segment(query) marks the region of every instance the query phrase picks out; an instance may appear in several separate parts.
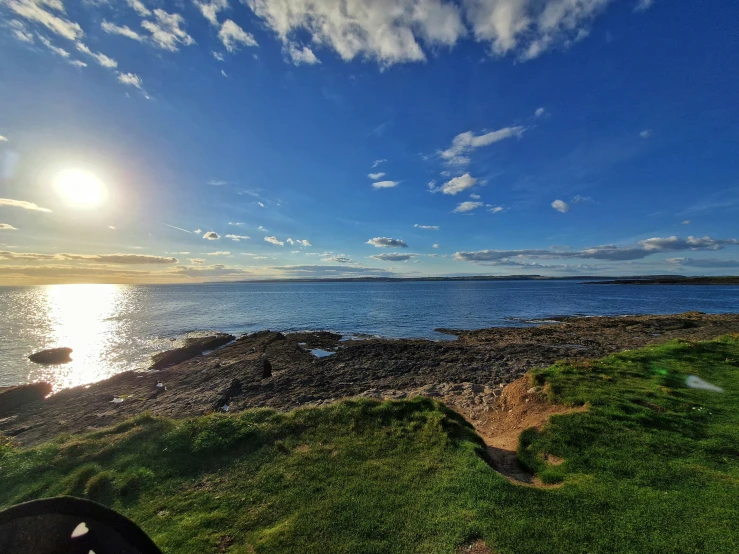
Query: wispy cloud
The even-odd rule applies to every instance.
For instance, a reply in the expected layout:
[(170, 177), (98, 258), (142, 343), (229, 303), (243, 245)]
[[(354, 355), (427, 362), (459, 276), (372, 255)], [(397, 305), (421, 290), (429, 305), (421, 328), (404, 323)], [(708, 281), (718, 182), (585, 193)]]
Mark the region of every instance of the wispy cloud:
[(534, 114), (536, 118), (543, 116), (545, 113), (545, 108), (541, 107), (537, 109), (536, 110)]
[(215, 252), (210, 252), (206, 254), (209, 256), (230, 256), (232, 252), (228, 251), (213, 251)]
[(473, 177), (468, 173), (461, 176), (455, 177), (437, 187), (435, 182), (433, 181), (428, 185), (431, 192), (438, 192), (440, 191), (444, 194), (451, 195), (455, 195), (472, 187), (478, 182), (477, 178)]
[(625, 261), (642, 259), (654, 254), (664, 253), (688, 250), (695, 251), (713, 251), (720, 250), (727, 246), (739, 246), (739, 239), (713, 239), (709, 237), (692, 237), (682, 238), (675, 236), (661, 238), (657, 237), (640, 241), (635, 244), (625, 246), (605, 245), (588, 248), (582, 250), (542, 249), (514, 250), (486, 250), (471, 252), (456, 252), (453, 258), (459, 261), (486, 262), (504, 260), (512, 258), (541, 258), (550, 259), (561, 258), (594, 259), (613, 261)]
[(439, 230), (439, 226), (431, 225), (426, 225), (414, 224), (414, 228), (417, 228), (425, 230)]
[(136, 88), (141, 89), (143, 84), (141, 79), (138, 75), (131, 73), (124, 73), (118, 72), (117, 77), (118, 81), (126, 85), (132, 86)]
[[(174, 229), (179, 230), (183, 232), (190, 233), (192, 233), (193, 232), (176, 226), (161, 222), (161, 224)], [(200, 230), (196, 230), (195, 233), (199, 234), (200, 232)]]
[(275, 236), (266, 236), (268, 237), (264, 237), (264, 241), (268, 242), (275, 245), (284, 246), (284, 241), (282, 241), (278, 240)]
[(151, 12), (141, 0), (126, 0), (126, 3), (133, 9), (141, 16), (143, 17), (151, 15)]
[(459, 204), (453, 211), (455, 213), (462, 213), (474, 210), (484, 205), (483, 202), (475, 201), (466, 201)]
[(209, 231), (211, 232), (207, 232), (203, 235), (203, 239), (210, 240), (216, 240), (220, 239), (220, 235), (213, 231)]
[(116, 60), (106, 55), (99, 52), (93, 52), (84, 44), (79, 41), (76, 45), (77, 50), (89, 56), (94, 60), (100, 65), (107, 68), (116, 68), (118, 64)]
[(242, 240), (247, 240), (251, 237), (245, 235), (227, 234), (225, 237), (232, 240), (236, 242), (238, 242)]
[(381, 261), (387, 261), (394, 262), (403, 261), (407, 261), (418, 256), (415, 254), (408, 254), (390, 253), (385, 254), (381, 254), (369, 256), (370, 258)]
[(122, 26), (103, 20), (101, 27), (106, 33), (120, 35), (140, 42), (144, 40), (144, 37), (138, 33), (127, 26), (124, 25)]
[(16, 207), (28, 210), (46, 212), (51, 212), (52, 210), (38, 206), (37, 204), (30, 202), (18, 200), (4, 198), (0, 198), (0, 206), (5, 206)]
[(304, 64), (308, 65), (321, 64), (320, 60), (316, 57), (313, 51), (307, 46), (300, 46), (290, 42), (286, 49), (287, 56), (294, 65), (299, 65)]
[(181, 45), (188, 46), (196, 43), (194, 40), (184, 29), (185, 19), (179, 14), (171, 14), (161, 9), (155, 9), (153, 12), (155, 21), (146, 20), (141, 23), (142, 27), (151, 33), (150, 39), (156, 46), (169, 51), (178, 51)]
[(386, 174), (383, 172), (378, 172), (376, 173), (372, 173), (368, 174), (368, 177), (373, 180), (378, 180), (385, 176)]
[(375, 168), (381, 164), (386, 162), (388, 160), (384, 159), (378, 159), (374, 161), (372, 165), (372, 168)]
[(387, 247), (394, 248), (406, 248), (408, 247), (407, 243), (403, 240), (385, 237), (376, 237), (368, 240), (366, 244), (369, 244), (379, 248), (383, 248)]
[(391, 181), (387, 180), (389, 181), (382, 181), (373, 183), (372, 186), (373, 188), (378, 189), (393, 188), (397, 186), (401, 182), (397, 181)]
[(525, 131), (525, 127), (518, 126), (504, 128), (480, 135), (475, 135), (471, 130), (460, 134), (454, 138), (450, 147), (443, 151), (439, 152), (439, 154), (443, 160), (450, 164), (457, 165), (466, 165), (471, 161), (469, 156), (472, 150), (481, 147), (485, 146), (510, 138), (521, 137)]
[(568, 203), (564, 202), (563, 200), (557, 199), (552, 202), (551, 205), (552, 208), (561, 213), (565, 213), (569, 211), (570, 207)]
[(238, 25), (228, 18), (222, 25), (218, 35), (219, 38), (228, 52), (234, 53), (241, 46), (253, 47), (258, 46), (257, 42), (253, 36), (245, 31)]
[[(54, 33), (70, 40), (76, 40), (83, 36), (83, 31), (79, 24), (53, 14), (45, 10), (42, 6), (45, 2), (39, 2), (32, 0), (3, 0), (3, 2), (9, 9), (22, 18), (42, 25)], [(59, 2), (46, 2), (51, 7), (63, 12), (63, 6), (60, 0)]]
[(58, 47), (51, 43), (47, 38), (42, 35), (38, 35), (38, 39), (39, 39), (41, 43), (54, 53), (64, 58), (68, 58), (71, 54), (62, 48)]
[(0, 230), (18, 230), (17, 228), (9, 224), (1, 223), (0, 224)]
[(194, 3), (201, 12), (204, 17), (214, 26), (218, 26), (218, 21), (217, 14), (221, 11), (228, 9), (228, 0), (213, 0), (209, 2), (202, 2), (195, 0)]

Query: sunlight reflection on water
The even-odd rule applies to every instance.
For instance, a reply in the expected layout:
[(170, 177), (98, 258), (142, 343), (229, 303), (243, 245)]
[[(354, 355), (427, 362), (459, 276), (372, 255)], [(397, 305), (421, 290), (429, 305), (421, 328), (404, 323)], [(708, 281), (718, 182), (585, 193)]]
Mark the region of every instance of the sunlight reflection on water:
[(56, 346), (67, 346), (73, 349), (72, 357), (73, 362), (59, 366), (48, 366), (44, 379), (53, 382), (55, 389), (68, 387), (97, 381), (109, 375), (109, 366), (100, 356), (111, 350), (111, 343), (121, 322), (113, 317), (121, 311), (126, 301), (127, 286), (123, 285), (93, 284), (74, 284), (45, 286), (42, 300), (51, 329), (48, 335), (50, 343)]

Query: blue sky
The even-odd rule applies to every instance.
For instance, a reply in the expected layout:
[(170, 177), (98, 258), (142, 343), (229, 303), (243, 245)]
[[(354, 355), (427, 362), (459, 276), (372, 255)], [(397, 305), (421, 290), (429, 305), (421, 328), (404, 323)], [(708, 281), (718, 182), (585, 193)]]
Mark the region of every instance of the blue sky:
[[(739, 274), (739, 105), (739, 36), (735, 32), (739, 11), (735, 2), (575, 0), (369, 0), (306, 2), (299, 0), (217, 0), (213, 2), (134, 0), (0, 0), (0, 284), (71, 282), (189, 282), (259, 278), (404, 275), (537, 274), (548, 275)], [(60, 176), (71, 169), (97, 182), (102, 196), (87, 206), (60, 192)]]

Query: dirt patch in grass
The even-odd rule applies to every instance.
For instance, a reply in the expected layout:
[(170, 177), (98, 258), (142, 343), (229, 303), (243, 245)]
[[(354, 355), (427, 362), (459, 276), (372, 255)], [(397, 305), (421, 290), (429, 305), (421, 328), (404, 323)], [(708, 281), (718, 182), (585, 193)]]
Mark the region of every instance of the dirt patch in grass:
[(473, 542), (465, 545), (464, 545), (458, 549), (456, 554), (495, 554), (494, 551), (487, 546), (483, 540), (477, 540)]
[[(516, 380), (504, 388), (494, 404), (483, 413), (477, 411), (473, 414), (463, 411), (459, 412), (469, 420), (486, 444), (488, 460), (493, 468), (512, 482), (536, 487), (549, 488), (560, 486), (556, 484), (546, 484), (519, 463), (517, 452), (520, 434), (529, 427), (539, 430), (544, 427), (552, 416), (585, 411), (586, 406), (572, 407), (549, 403), (541, 387), (532, 387), (528, 375)], [(561, 465), (565, 460), (548, 454), (545, 461), (552, 465)], [(456, 402), (457, 407), (464, 406), (464, 403)]]

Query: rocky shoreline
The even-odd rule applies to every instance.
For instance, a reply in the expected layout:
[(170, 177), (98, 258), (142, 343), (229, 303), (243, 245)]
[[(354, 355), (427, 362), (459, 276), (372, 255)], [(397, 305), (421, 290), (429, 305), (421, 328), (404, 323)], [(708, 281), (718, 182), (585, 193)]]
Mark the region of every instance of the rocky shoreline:
[[(62, 391), (47, 398), (0, 409), (0, 432), (21, 445), (34, 445), (62, 434), (75, 434), (104, 428), (143, 412), (175, 418), (194, 416), (216, 411), (234, 412), (259, 407), (288, 410), (304, 406), (317, 406), (348, 397), (363, 397), (400, 399), (420, 395), (439, 399), (480, 428), (488, 417), (502, 388), (533, 368), (545, 367), (560, 359), (598, 357), (672, 339), (704, 340), (739, 330), (739, 314), (706, 315), (696, 312), (664, 316), (582, 317), (557, 317), (556, 322), (522, 328), (505, 327), (471, 331), (440, 330), (458, 336), (456, 341), (370, 339), (343, 341), (341, 335), (325, 332), (284, 334), (265, 330), (233, 339), (219, 334), (217, 342), (227, 345), (204, 354), (199, 346), (192, 347), (194, 357), (180, 362), (180, 354), (156, 358), (174, 360), (174, 365), (155, 371), (122, 373), (101, 382)], [(10, 390), (0, 390), (0, 399)]]

